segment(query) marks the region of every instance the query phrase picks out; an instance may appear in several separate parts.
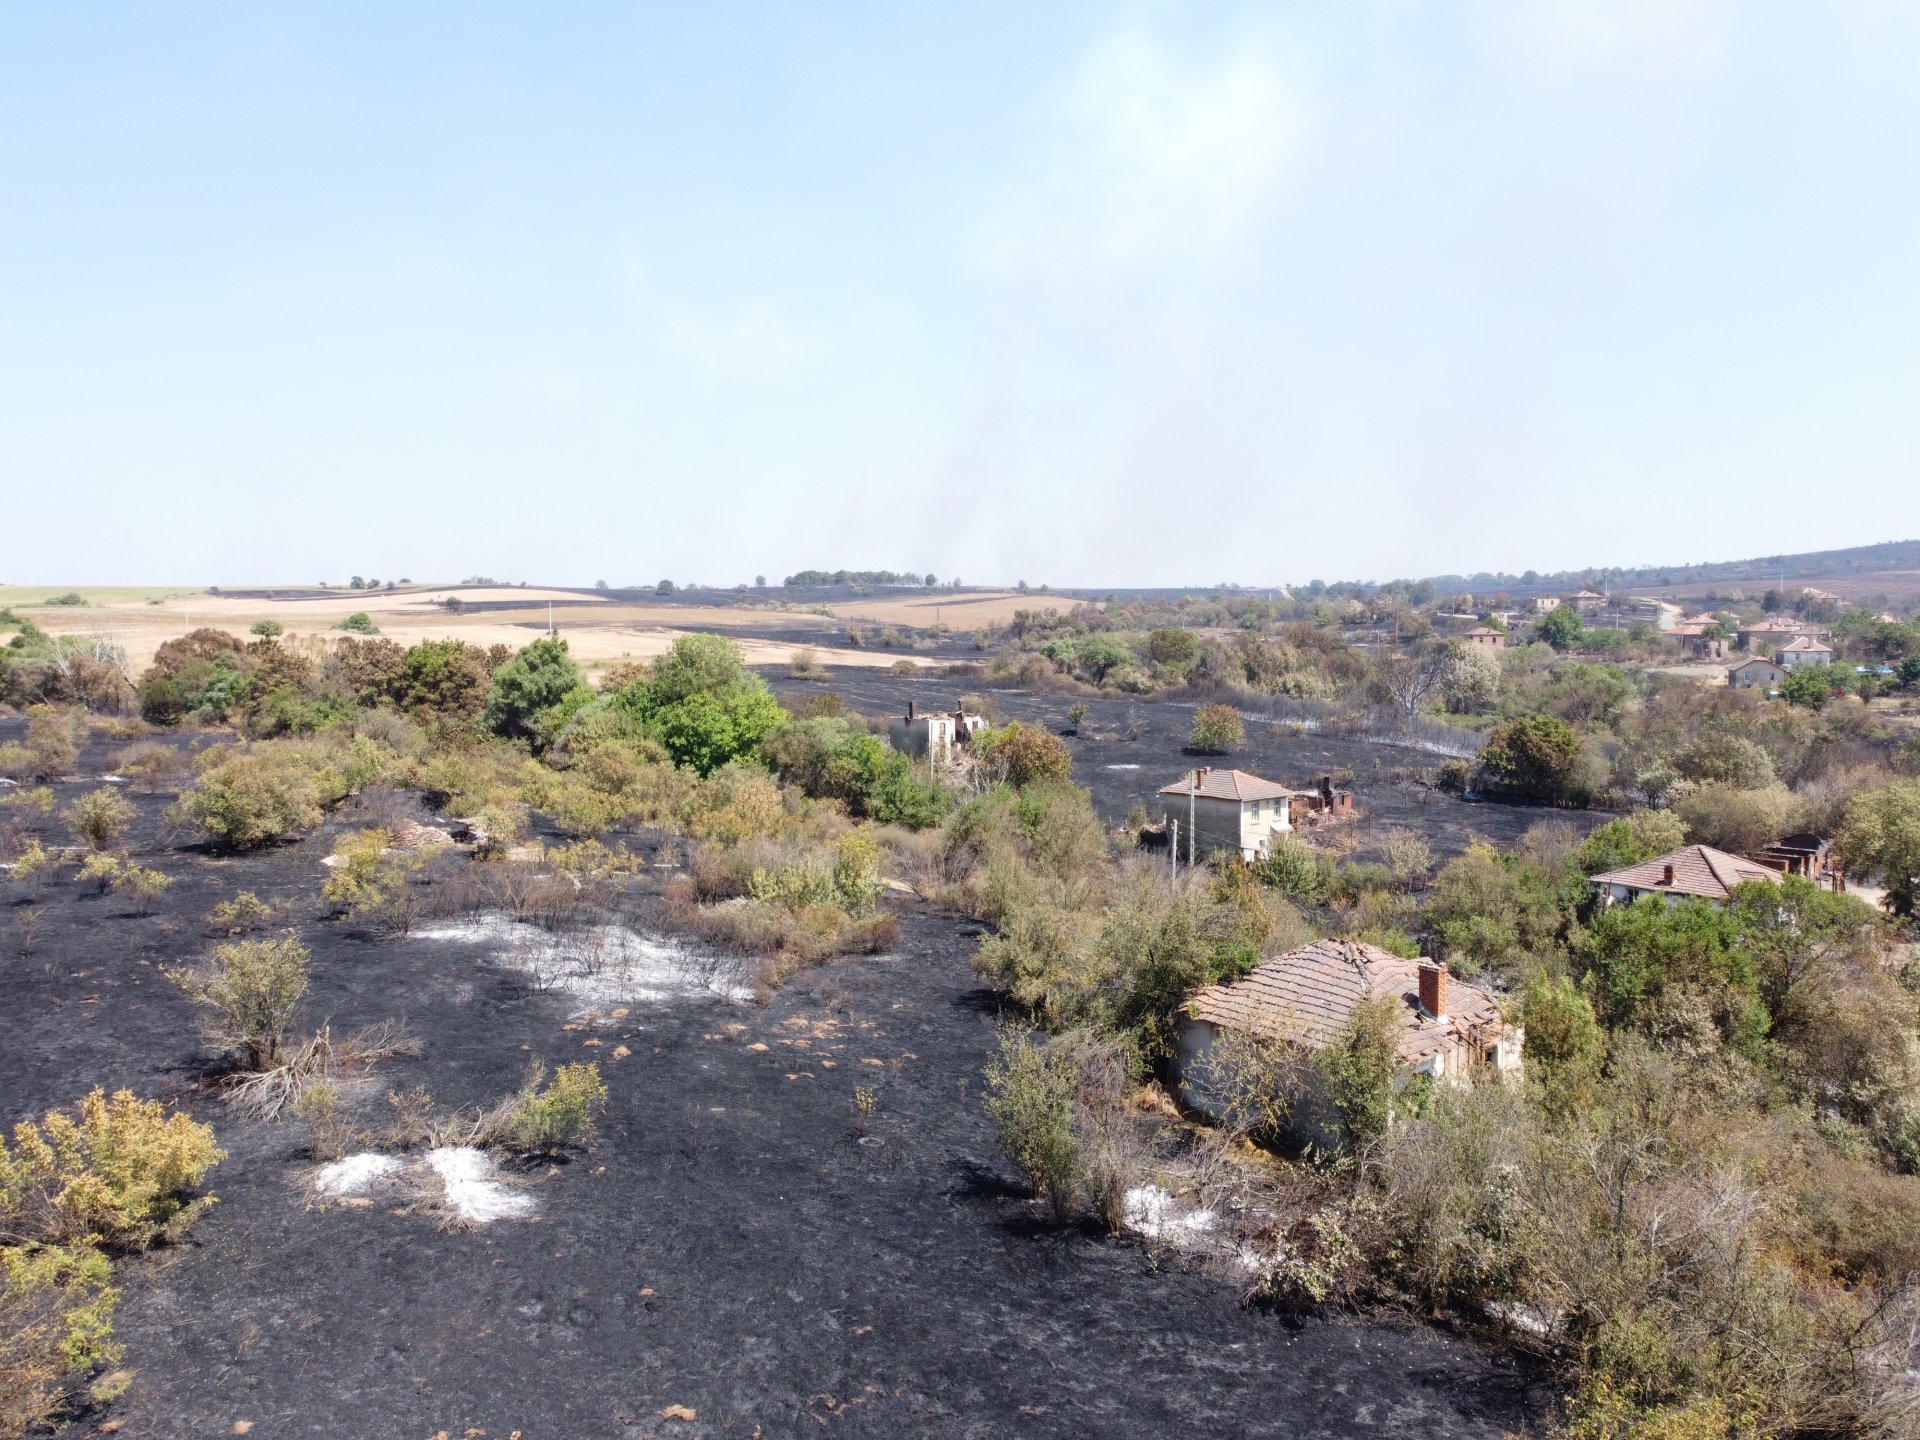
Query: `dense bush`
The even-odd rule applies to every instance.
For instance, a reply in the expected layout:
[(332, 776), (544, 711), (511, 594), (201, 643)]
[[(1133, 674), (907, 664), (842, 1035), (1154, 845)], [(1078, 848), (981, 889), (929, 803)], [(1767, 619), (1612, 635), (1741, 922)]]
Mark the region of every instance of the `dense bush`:
[(296, 1011), (308, 987), (308, 950), (291, 936), (277, 940), (238, 941), (217, 946), (199, 966), (169, 974), (207, 1013), (207, 1033), (211, 1040), (236, 1054), (243, 1069), (261, 1071), (278, 1063)]
[(1506, 721), (1494, 731), (1479, 760), (1490, 784), (1521, 797), (1554, 804), (1578, 798), (1573, 789), (1582, 742), (1579, 733), (1557, 717), (1535, 714)]
[[(213, 1201), (185, 1197), (223, 1157), (210, 1128), (121, 1090), (110, 1097), (97, 1088), (70, 1114), (59, 1110), (15, 1125), (11, 1145), (0, 1136), (0, 1435), (36, 1433), (65, 1406), (68, 1389), (121, 1356), (110, 1327), (117, 1299), (108, 1251), (140, 1250), (182, 1233)], [(91, 1388), (89, 1399), (110, 1401), (121, 1387), (102, 1381)]]
[(593, 1136), (596, 1115), (604, 1110), (609, 1093), (596, 1063), (575, 1063), (558, 1066), (548, 1081), (543, 1067), (536, 1064), (519, 1094), (493, 1118), (492, 1131), (498, 1142), (518, 1149), (545, 1152), (588, 1143)]
[(1202, 754), (1224, 754), (1245, 740), (1245, 728), (1240, 714), (1234, 707), (1223, 704), (1207, 704), (1199, 707), (1194, 714), (1189, 737), (1189, 749)]
[(63, 817), (76, 838), (96, 852), (112, 849), (137, 814), (134, 806), (117, 790), (109, 786), (92, 791), (76, 799), (63, 813)]
[(182, 817), (202, 828), (220, 844), (238, 847), (255, 846), (287, 833), (316, 826), (322, 819), (322, 776), (309, 758), (297, 752), (259, 747), (217, 754), (182, 798), (179, 806)]
[(947, 792), (917, 773), (913, 760), (866, 732), (856, 721), (838, 717), (815, 717), (796, 721), (768, 737), (763, 743), (764, 754), (781, 779), (800, 787), (808, 796), (841, 801), (852, 815), (921, 829), (938, 823), (950, 807)]
[(982, 769), (991, 779), (1019, 787), (1049, 782), (1064, 782), (1071, 773), (1071, 752), (1060, 738), (1036, 726), (1029, 726), (1015, 720), (1004, 726), (980, 732), (974, 743)]

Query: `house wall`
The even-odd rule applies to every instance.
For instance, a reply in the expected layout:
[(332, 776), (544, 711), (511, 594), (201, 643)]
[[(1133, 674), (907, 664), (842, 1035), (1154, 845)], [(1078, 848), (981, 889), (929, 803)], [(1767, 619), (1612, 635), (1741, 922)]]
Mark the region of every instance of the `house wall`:
[(1783, 649), (1777, 657), (1777, 663), (1784, 669), (1791, 669), (1809, 665), (1827, 665), (1832, 663), (1833, 655), (1831, 651), (1796, 652)]
[(892, 719), (889, 726), (889, 742), (895, 750), (918, 758), (927, 756), (931, 750), (935, 758), (943, 762), (950, 760), (955, 731), (955, 722), (949, 714), (918, 715), (911, 721), (901, 718)]
[(1729, 676), (1730, 683), (1736, 688), (1772, 688), (1785, 678), (1785, 672), (1769, 661), (1737, 667)]
[[(1207, 1063), (1222, 1030), (1212, 1022), (1189, 1017), (1182, 1022), (1174, 1060), (1176, 1088), (1181, 1104), (1214, 1120), (1222, 1119), (1226, 1107)], [(1281, 1140), (1290, 1145), (1332, 1148), (1342, 1139), (1339, 1112), (1314, 1084), (1315, 1076), (1310, 1069), (1302, 1077), (1310, 1088), (1293, 1103)], [(1424, 1073), (1443, 1083), (1470, 1085), (1485, 1057), (1455, 1044), (1432, 1057), (1423, 1065), (1405, 1070), (1397, 1077), (1396, 1089)], [(1516, 1028), (1493, 1045), (1492, 1072), (1505, 1079), (1521, 1074), (1525, 1031)]]
[[(1217, 850), (1231, 850), (1250, 860), (1265, 854), (1272, 836), (1291, 830), (1288, 802), (1284, 799), (1244, 803), (1201, 795), (1192, 797), (1195, 860), (1204, 861)], [(1184, 860), (1188, 852), (1189, 797), (1182, 795), (1161, 795), (1164, 820), (1179, 827), (1179, 858)]]

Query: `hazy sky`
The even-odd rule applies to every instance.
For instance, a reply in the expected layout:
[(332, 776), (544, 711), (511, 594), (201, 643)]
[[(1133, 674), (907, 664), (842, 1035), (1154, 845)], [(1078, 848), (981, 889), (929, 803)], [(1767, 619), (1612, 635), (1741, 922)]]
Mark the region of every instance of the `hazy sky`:
[(742, 580), (811, 566), (912, 567), (976, 581), (1197, 585), (1720, 558), (1920, 536), (1920, 14), (1912, 0), (1470, 0), (1281, 5), (900, 4), (0, 4), (0, 582), (227, 582), (490, 575), (560, 583)]

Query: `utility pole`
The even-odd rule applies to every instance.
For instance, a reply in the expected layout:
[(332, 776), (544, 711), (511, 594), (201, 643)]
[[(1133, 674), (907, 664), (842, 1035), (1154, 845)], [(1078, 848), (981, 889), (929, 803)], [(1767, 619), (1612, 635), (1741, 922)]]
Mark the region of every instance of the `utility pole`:
[(1188, 856), (1190, 869), (1195, 865), (1195, 819), (1199, 778), (1199, 771), (1196, 767), (1191, 778), (1189, 799), (1190, 804), (1188, 839)]
[(1169, 820), (1170, 829), (1169, 844), (1169, 870), (1170, 882), (1174, 879), (1177, 873), (1177, 862), (1179, 838), (1179, 830), (1177, 818)]

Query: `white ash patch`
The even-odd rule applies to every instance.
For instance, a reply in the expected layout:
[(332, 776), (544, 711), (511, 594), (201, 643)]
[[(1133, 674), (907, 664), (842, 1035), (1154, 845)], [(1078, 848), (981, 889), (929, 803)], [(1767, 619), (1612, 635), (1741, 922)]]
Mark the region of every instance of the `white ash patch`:
[(535, 1204), (531, 1196), (500, 1181), (496, 1164), (485, 1151), (472, 1147), (439, 1147), (426, 1153), (425, 1163), (441, 1179), (447, 1205), (462, 1219), (472, 1223), (488, 1223), (498, 1219), (522, 1217), (532, 1212)]
[(1126, 1227), (1146, 1238), (1179, 1246), (1193, 1245), (1202, 1242), (1216, 1226), (1217, 1218), (1211, 1210), (1183, 1207), (1177, 1199), (1159, 1186), (1148, 1184), (1128, 1190), (1123, 1197), (1123, 1216)]
[(375, 1152), (362, 1152), (322, 1166), (312, 1177), (312, 1187), (317, 1194), (329, 1198), (361, 1196), (393, 1180), (404, 1168), (404, 1163), (400, 1158)]
[(1137, 763), (1110, 763), (1102, 767), (1108, 770), (1121, 771), (1133, 771), (1141, 769), (1141, 765)]
[(365, 1206), (368, 1197), (382, 1191), (406, 1191), (416, 1198), (425, 1197), (439, 1202), (460, 1219), (475, 1224), (528, 1216), (535, 1210), (534, 1197), (500, 1179), (497, 1164), (486, 1151), (473, 1147), (440, 1147), (417, 1156), (396, 1156), (372, 1152), (357, 1153), (318, 1168), (309, 1181), (316, 1196)]
[(742, 1002), (753, 999), (753, 991), (741, 983), (741, 971), (736, 963), (618, 925), (592, 926), (569, 932), (557, 932), (498, 913), (488, 913), (468, 920), (433, 926), (414, 932), (418, 937), (488, 946), (492, 962), (526, 975), (538, 989), (559, 991), (595, 1010), (619, 1004), (668, 1005), (706, 997)]

